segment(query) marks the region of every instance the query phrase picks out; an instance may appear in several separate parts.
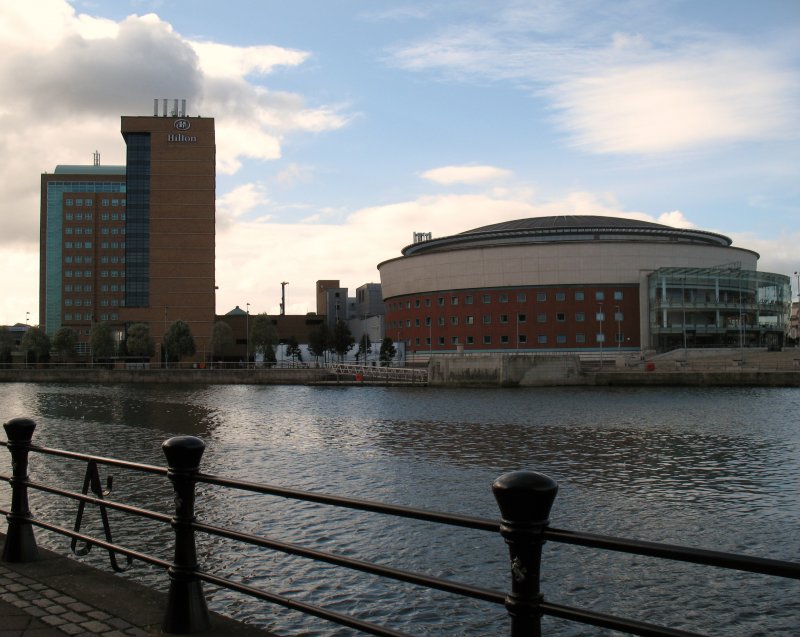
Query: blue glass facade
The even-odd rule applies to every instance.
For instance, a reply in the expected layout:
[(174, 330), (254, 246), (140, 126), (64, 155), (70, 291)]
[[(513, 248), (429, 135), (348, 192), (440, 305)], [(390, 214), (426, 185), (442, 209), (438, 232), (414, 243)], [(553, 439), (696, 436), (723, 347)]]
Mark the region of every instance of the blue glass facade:
[(125, 306), (131, 308), (149, 306), (150, 209), (151, 145), (150, 133), (128, 133), (126, 137), (127, 149), (127, 210), (126, 233), (126, 291)]

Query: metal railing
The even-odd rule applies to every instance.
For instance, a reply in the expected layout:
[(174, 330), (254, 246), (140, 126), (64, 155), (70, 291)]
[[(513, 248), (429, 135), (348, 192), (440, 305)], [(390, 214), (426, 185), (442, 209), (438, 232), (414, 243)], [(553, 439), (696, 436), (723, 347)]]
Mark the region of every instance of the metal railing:
[[(8, 562), (31, 562), (39, 557), (33, 526), (71, 537), (73, 551), (84, 555), (92, 545), (108, 550), (114, 570), (123, 570), (135, 559), (163, 568), (169, 573), (169, 592), (163, 623), (165, 632), (180, 634), (200, 633), (211, 626), (202, 581), (374, 635), (399, 637), (406, 633), (210, 573), (198, 564), (195, 536), (198, 532), (461, 596), (505, 606), (510, 617), (511, 637), (541, 637), (541, 616), (549, 616), (638, 635), (660, 637), (697, 636), (689, 632), (546, 601), (540, 591), (541, 548), (548, 541), (800, 580), (800, 563), (605, 536), (550, 527), (548, 517), (558, 489), (556, 482), (542, 474), (526, 471), (506, 473), (491, 485), (502, 516), (502, 521), (451, 514), (262, 484), (201, 473), (198, 468), (206, 446), (198, 437), (175, 436), (162, 444), (168, 468), (32, 445), (35, 422), (20, 417), (3, 424), (9, 441), (0, 443), (11, 451), (12, 475), (0, 475), (12, 488), (11, 510), (0, 510), (7, 518), (8, 526), (2, 559)], [(195, 486), (198, 482), (229, 489), (418, 520), (502, 535), (510, 553), (511, 591), (506, 593), (347, 557), (197, 521), (195, 514)], [(173, 484), (175, 510), (172, 516), (106, 499), (99, 480), (98, 465), (122, 468), (166, 478)], [(175, 533), (172, 562), (113, 543), (105, 512), (107, 508), (170, 525)], [(32, 481), (28, 475), (29, 456), (31, 452), (84, 462), (87, 466), (82, 493)], [(80, 502), (75, 528), (70, 530), (34, 516), (29, 507), (28, 489), (34, 489)], [(95, 504), (103, 514), (105, 540), (80, 533), (82, 506)], [(119, 566), (114, 554), (126, 556), (126, 567)], [(77, 541), (85, 542), (83, 549), (76, 550)]]
[(428, 379), (427, 369), (356, 364), (344, 363), (336, 363), (328, 365), (328, 370), (337, 375), (358, 381), (412, 384), (426, 384)]

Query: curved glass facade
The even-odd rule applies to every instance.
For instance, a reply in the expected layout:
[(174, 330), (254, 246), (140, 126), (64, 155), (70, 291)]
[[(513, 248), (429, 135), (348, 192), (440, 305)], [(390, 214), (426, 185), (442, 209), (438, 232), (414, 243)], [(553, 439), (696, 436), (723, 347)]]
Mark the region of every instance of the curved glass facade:
[(684, 347), (694, 348), (707, 347), (782, 347), (791, 308), (791, 288), (789, 276), (742, 269), (735, 264), (713, 268), (660, 268), (648, 276), (650, 347), (663, 351)]

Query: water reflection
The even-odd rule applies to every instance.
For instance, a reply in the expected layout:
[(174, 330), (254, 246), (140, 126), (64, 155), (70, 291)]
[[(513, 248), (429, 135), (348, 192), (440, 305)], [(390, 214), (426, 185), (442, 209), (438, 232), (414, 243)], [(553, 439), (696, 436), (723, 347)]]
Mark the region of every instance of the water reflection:
[[(800, 403), (797, 390), (565, 389), (504, 391), (236, 386), (72, 386), (0, 385), (0, 419), (26, 415), (40, 422), (34, 439), (41, 444), (165, 465), (160, 443), (174, 434), (199, 435), (209, 444), (201, 468), (206, 472), (345, 495), (495, 518), (498, 514), (489, 485), (502, 472), (525, 467), (548, 473), (560, 482), (560, 491), (552, 516), (553, 525), (795, 560), (800, 502), (800, 429), (796, 426)], [(733, 635), (790, 635), (800, 609), (798, 584), (677, 565), (652, 565), (653, 561), (548, 544), (545, 551), (544, 586), (551, 599), (702, 632)], [(418, 523), (246, 494), (232, 495), (215, 487), (201, 486), (197, 512), (201, 519), (322, 549), (506, 590), (506, 549), (501, 539)], [(212, 538), (198, 542), (202, 561), (234, 578), (337, 609), (345, 609), (416, 635), (490, 635), (508, 631), (504, 610), (417, 591), (358, 574)], [(348, 635), (352, 633), (221, 591), (212, 591), (212, 606), (285, 634)], [(171, 491), (164, 482), (115, 470), (115, 498), (169, 514)], [(112, 526), (122, 542), (167, 558), (170, 530), (112, 514)], [(84, 467), (36, 460), (31, 473), (80, 488)], [(37, 495), (34, 505), (69, 525), (77, 508)], [(548, 634), (563, 636), (604, 634), (548, 619)], [(136, 574), (156, 586), (165, 586), (164, 575), (138, 564)], [(87, 511), (87, 523), (97, 525), (100, 517)], [(107, 558), (101, 554), (90, 557), (101, 565)]]

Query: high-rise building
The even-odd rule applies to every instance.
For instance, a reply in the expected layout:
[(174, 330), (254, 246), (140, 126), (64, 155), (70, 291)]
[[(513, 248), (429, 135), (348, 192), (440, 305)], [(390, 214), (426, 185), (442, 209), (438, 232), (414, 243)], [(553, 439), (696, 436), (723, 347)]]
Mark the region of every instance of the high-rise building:
[(215, 135), (213, 118), (185, 117), (185, 106), (169, 110), (166, 99), (160, 116), (157, 100), (153, 116), (122, 116), (121, 132), (127, 146), (126, 166), (100, 166), (97, 154), (94, 166), (58, 166), (53, 174), (42, 175), (41, 224), (40, 323), (51, 336), (63, 325), (75, 328), (84, 344), (93, 324), (108, 322), (121, 339), (130, 323), (147, 323), (159, 350), (166, 328), (177, 319), (188, 323), (196, 342), (198, 358), (207, 350), (215, 316)]

